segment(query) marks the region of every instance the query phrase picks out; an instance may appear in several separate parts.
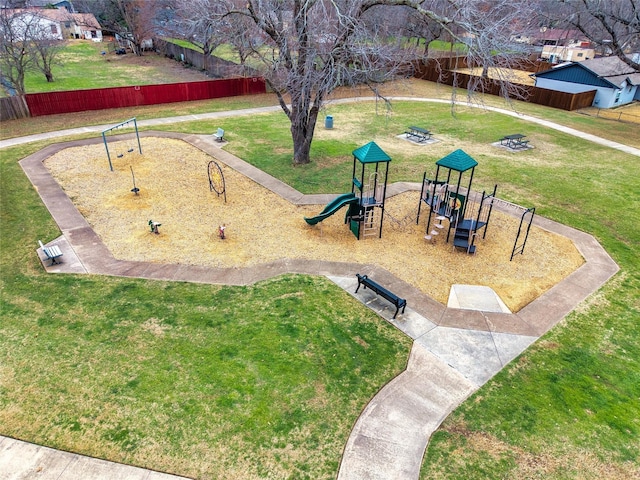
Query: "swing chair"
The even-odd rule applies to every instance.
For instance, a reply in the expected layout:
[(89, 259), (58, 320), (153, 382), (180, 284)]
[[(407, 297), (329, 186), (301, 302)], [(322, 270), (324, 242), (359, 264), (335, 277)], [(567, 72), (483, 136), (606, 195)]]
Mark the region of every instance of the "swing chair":
[[(135, 132), (135, 138), (137, 139), (138, 149), (139, 153), (142, 154), (141, 146), (140, 141), (136, 118), (135, 117), (130, 119), (108, 128), (102, 131), (103, 140), (107, 154), (110, 170), (113, 171), (113, 167), (110, 154), (107, 138), (107, 134), (113, 134), (114, 131), (120, 128), (124, 128), (133, 125)], [(131, 144), (127, 150), (128, 154), (135, 150)], [(125, 154), (122, 152), (117, 154), (117, 158), (122, 158)]]

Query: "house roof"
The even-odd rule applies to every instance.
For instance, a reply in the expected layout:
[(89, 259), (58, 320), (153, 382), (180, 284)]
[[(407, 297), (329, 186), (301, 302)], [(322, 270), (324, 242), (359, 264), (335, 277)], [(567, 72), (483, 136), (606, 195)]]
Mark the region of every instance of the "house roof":
[[(596, 84), (593, 80), (598, 80), (616, 88), (620, 88), (626, 80), (633, 85), (640, 85), (640, 73), (632, 68), (615, 55), (608, 57), (601, 57), (580, 62), (567, 62), (556, 66), (549, 70), (533, 74), (532, 76), (544, 78), (553, 78), (559, 80), (573, 81), (575, 83)], [(580, 76), (573, 76), (570, 78), (560, 73), (564, 70), (568, 71), (575, 70), (580, 70), (592, 76), (592, 81), (579, 81)], [(581, 75), (584, 79), (584, 73)]]
[(353, 151), (354, 157), (358, 159), (362, 163), (370, 163), (387, 162), (391, 161), (391, 157), (384, 152), (376, 143), (372, 141), (365, 145)]
[(100, 30), (102, 28), (101, 26), (93, 14), (89, 13), (79, 13), (71, 15), (76, 25), (83, 27), (87, 27), (90, 29)]
[(619, 87), (627, 78), (632, 85), (640, 85), (640, 73), (616, 56), (609, 57), (604, 57), (583, 61), (582, 66), (590, 70), (601, 78), (606, 79)]
[(578, 30), (572, 29), (542, 29), (535, 34), (537, 40), (543, 40), (558, 41), (563, 40), (587, 40), (584, 34)]
[(87, 29), (99, 30), (102, 28), (93, 14), (89, 13), (81, 13), (75, 14), (69, 13), (67, 9), (63, 7), (56, 9), (42, 9), (38, 8), (18, 9), (9, 10), (18, 13), (29, 13), (36, 16), (50, 20), (57, 23), (68, 22), (72, 22), (81, 27), (85, 27)]
[(32, 14), (39, 17), (48, 19), (52, 21), (57, 22), (71, 21), (72, 19), (71, 15), (66, 8), (53, 9), (33, 8), (28, 8), (26, 9), (15, 9), (16, 12), (23, 12)]

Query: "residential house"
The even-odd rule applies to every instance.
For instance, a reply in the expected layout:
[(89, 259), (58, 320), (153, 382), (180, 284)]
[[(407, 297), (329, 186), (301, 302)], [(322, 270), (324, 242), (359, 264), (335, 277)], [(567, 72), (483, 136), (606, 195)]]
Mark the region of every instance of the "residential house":
[(102, 42), (102, 30), (99, 23), (93, 14), (89, 13), (75, 13), (70, 15), (73, 19), (72, 38), (79, 38), (91, 40), (95, 42)]
[(535, 79), (535, 87), (571, 93), (577, 93), (595, 90), (597, 91), (592, 105), (601, 108), (611, 108), (630, 103), (635, 100), (640, 100), (640, 72), (633, 69), (616, 56), (591, 59), (580, 62), (569, 62), (558, 65), (551, 69), (530, 75)]
[(584, 42), (588, 42), (588, 40), (580, 30), (562, 29), (550, 29), (543, 27), (535, 37), (534, 40), (534, 44), (545, 46), (545, 45), (556, 46), (563, 46), (579, 44)]
[(60, 18), (55, 18), (55, 15), (43, 15), (41, 9), (4, 9), (1, 14), (6, 16), (10, 25), (13, 41), (22, 41), (27, 37), (31, 37), (36, 36), (43, 39), (59, 40), (63, 40), (64, 36), (63, 29), (63, 23)]
[(587, 43), (586, 45), (582, 43), (575, 45), (560, 46), (552, 45), (544, 45), (541, 53), (540, 58), (551, 63), (574, 62), (578, 62), (595, 58), (595, 50)]
[(70, 13), (64, 8), (50, 9), (30, 8), (26, 9), (5, 10), (5, 14), (13, 16), (16, 20), (12, 22), (16, 30), (20, 30), (20, 25), (27, 25), (37, 23), (41, 32), (50, 38), (59, 40), (68, 39), (89, 39), (95, 41), (102, 41), (102, 32), (101, 27), (94, 15), (89, 13)]

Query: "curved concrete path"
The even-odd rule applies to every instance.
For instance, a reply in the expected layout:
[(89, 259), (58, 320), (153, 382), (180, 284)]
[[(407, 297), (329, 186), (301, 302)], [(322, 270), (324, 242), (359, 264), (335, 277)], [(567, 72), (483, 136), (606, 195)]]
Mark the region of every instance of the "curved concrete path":
[[(513, 110), (455, 101), (457, 105), (488, 110), (517, 118), (556, 130), (611, 148), (616, 149), (635, 156), (640, 156), (640, 149), (609, 140), (533, 116), (521, 114)], [(281, 106), (271, 106), (220, 112), (213, 112), (155, 119), (139, 120), (137, 123), (139, 128), (171, 124), (224, 118), (281, 111)], [(99, 125), (75, 128), (0, 140), (0, 149), (41, 140), (92, 133), (100, 133), (114, 124)], [(390, 96), (390, 101), (409, 101), (451, 104), (451, 100), (401, 96), (396, 97)], [(328, 100), (327, 105), (371, 101), (375, 101), (376, 97), (355, 97), (351, 98)]]
[[(417, 479), (424, 452), (431, 434), (454, 408), (554, 325), (617, 272), (618, 267), (592, 236), (540, 217), (534, 217), (536, 225), (572, 239), (586, 261), (582, 267), (516, 314), (505, 314), (480, 305), (477, 309), (448, 308), (421, 293), (412, 286), (376, 266), (344, 263), (287, 259), (247, 269), (219, 269), (171, 264), (164, 265), (116, 260), (41, 163), (56, 151), (72, 146), (102, 142), (100, 137), (49, 146), (19, 162), (62, 231), (62, 236), (53, 242), (59, 245), (65, 254), (63, 264), (44, 267), (52, 273), (87, 273), (166, 280), (245, 285), (284, 273), (324, 274), (415, 340), (407, 369), (383, 388), (369, 403), (357, 421), (345, 448), (338, 479)], [(88, 457), (76, 456), (67, 461), (83, 464), (81, 475), (67, 467), (54, 474), (53, 466), (74, 454), (54, 451), (0, 436), (0, 478), (15, 479), (31, 478), (35, 467), (44, 477), (65, 480), (93, 478), (162, 478), (160, 473), (114, 464), (112, 472), (98, 459), (92, 471)], [(183, 139), (251, 178), (295, 204), (327, 204), (335, 195), (305, 195), (226, 152), (208, 135), (187, 135), (164, 132), (143, 132), (143, 136), (159, 136)], [(393, 309), (365, 289), (355, 295), (355, 272), (371, 275), (407, 300), (410, 306), (405, 314), (392, 319)], [(34, 448), (47, 452), (47, 461), (37, 465), (30, 461), (20, 462), (21, 454), (30, 459)], [(388, 187), (388, 195), (419, 189), (419, 184), (397, 183)], [(76, 128), (63, 135), (77, 134)], [(162, 123), (175, 123), (170, 118)], [(0, 148), (8, 146), (0, 142)]]

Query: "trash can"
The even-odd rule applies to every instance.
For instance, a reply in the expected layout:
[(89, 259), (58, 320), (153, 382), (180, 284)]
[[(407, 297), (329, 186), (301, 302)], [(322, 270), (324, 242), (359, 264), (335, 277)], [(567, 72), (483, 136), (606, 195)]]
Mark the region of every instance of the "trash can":
[(329, 115), (328, 114), (325, 118), (325, 128), (328, 129), (332, 129), (333, 127), (333, 117)]

